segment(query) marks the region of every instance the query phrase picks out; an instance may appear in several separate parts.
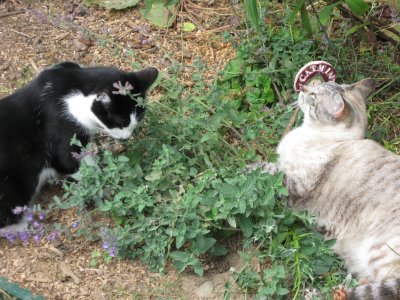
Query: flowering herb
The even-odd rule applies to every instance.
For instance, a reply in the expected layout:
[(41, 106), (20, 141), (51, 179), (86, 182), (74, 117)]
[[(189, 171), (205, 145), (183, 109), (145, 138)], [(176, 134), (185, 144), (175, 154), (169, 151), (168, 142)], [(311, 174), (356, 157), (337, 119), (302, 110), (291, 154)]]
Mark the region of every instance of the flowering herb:
[(134, 89), (132, 85), (127, 81), (124, 86), (122, 85), (121, 81), (120, 81), (113, 83), (113, 87), (114, 87), (118, 90), (111, 93), (116, 94), (125, 95), (129, 95), (131, 94), (130, 92)]
[(103, 250), (106, 250), (108, 253), (110, 257), (115, 257), (118, 253), (118, 243), (117, 238), (110, 230), (103, 228), (102, 228), (100, 232), (100, 237), (101, 237), (103, 241), (102, 246)]
[(52, 241), (59, 237), (59, 233), (55, 231), (51, 233), (46, 237), (49, 241)]
[[(26, 206), (18, 206), (11, 210), (16, 215), (22, 215), (27, 224), (26, 228), (20, 229), (19, 230), (15, 229), (14, 230), (10, 229), (0, 229), (0, 237), (5, 237), (11, 244), (18, 240), (25, 244), (29, 242), (31, 237), (38, 245), (49, 229), (42, 222), (46, 216), (43, 212), (38, 213)], [(48, 235), (48, 239), (52, 240), (58, 237), (58, 232), (53, 232)]]

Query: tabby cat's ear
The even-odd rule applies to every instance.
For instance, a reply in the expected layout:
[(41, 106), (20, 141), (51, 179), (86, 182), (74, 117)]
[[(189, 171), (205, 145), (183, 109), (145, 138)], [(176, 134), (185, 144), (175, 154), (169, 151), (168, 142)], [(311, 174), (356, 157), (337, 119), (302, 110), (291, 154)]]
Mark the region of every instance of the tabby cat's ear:
[(145, 91), (154, 83), (158, 76), (158, 70), (153, 67), (149, 67), (139, 71), (131, 73), (133, 75), (134, 79), (134, 84), (135, 86), (139, 86), (141, 90)]
[(340, 94), (335, 94), (333, 97), (332, 101), (332, 105), (333, 117), (336, 119), (342, 119), (346, 117), (348, 115), (349, 111), (348, 105), (346, 103)]
[(351, 85), (350, 87), (359, 91), (362, 96), (365, 100), (370, 96), (375, 89), (375, 82), (373, 79), (369, 78), (368, 78), (357, 82)]

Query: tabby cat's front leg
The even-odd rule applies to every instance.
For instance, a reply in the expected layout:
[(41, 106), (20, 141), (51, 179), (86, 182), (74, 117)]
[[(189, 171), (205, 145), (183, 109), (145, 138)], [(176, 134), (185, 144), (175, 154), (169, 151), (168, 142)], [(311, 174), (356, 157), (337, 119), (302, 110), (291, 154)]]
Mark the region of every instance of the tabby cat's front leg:
[(275, 175), (280, 171), (278, 163), (262, 162), (258, 162), (256, 163), (248, 164), (245, 169), (245, 172), (248, 173), (253, 171), (259, 168), (262, 170), (262, 173), (269, 173), (273, 175)]

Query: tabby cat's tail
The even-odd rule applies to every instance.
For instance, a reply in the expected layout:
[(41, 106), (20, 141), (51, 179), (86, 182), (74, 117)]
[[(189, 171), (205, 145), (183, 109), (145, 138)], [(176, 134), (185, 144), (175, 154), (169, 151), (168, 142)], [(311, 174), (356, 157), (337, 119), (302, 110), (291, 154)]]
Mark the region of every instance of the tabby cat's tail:
[(345, 290), (343, 289), (336, 290), (334, 293), (334, 300), (400, 300), (400, 278), (395, 279), (390, 279), (380, 282), (375, 282), (367, 284), (357, 286), (353, 288)]

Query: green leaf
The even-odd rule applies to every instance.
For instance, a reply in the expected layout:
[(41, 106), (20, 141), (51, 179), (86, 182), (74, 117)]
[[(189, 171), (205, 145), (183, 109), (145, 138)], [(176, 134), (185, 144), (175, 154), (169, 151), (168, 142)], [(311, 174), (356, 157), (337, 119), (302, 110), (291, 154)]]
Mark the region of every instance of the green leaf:
[(178, 235), (176, 238), (175, 244), (177, 249), (179, 249), (184, 244), (185, 240), (185, 236), (183, 235)]
[(195, 242), (193, 245), (195, 249), (198, 254), (203, 254), (209, 250), (216, 242), (216, 239), (202, 236), (200, 236)]
[(310, 37), (314, 36), (313, 35), (311, 24), (306, 7), (305, 3), (303, 3), (303, 4), (301, 7), (301, 15), (302, 23), (309, 36)]
[(153, 182), (161, 179), (162, 171), (160, 170), (154, 170), (156, 171), (152, 171), (149, 175), (145, 176), (145, 179), (148, 181)]
[(289, 18), (289, 24), (293, 25), (295, 18), (296, 20), (296, 17), (301, 8), (304, 4), (305, 0), (299, 0), (301, 1), (297, 1), (297, 3), (291, 14)]
[(356, 32), (365, 26), (363, 25), (365, 24), (360, 24), (356, 25), (349, 29), (346, 33), (346, 35), (350, 35)]
[(236, 221), (234, 217), (228, 217), (227, 220), (230, 226), (234, 228), (238, 227), (237, 226)]
[[(32, 300), (44, 300), (45, 298), (41, 296), (34, 296), (29, 290), (21, 288), (18, 284), (8, 282), (6, 278), (2, 277), (0, 277), (0, 291), (4, 291), (12, 297), (9, 298), (13, 297), (12, 299), (17, 298), (17, 299)], [(2, 299), (3, 294), (0, 293), (0, 299)]]
[(189, 22), (184, 22), (182, 25), (182, 30), (185, 32), (191, 32), (195, 30), (196, 28), (196, 27), (193, 23)]
[(128, 157), (123, 155), (119, 155), (118, 157), (118, 161), (121, 162), (129, 162), (129, 158)]
[(144, 10), (140, 10), (140, 13), (148, 20), (155, 25), (161, 27), (165, 28), (171, 26), (175, 18), (177, 10), (177, 3), (174, 1), (170, 1), (166, 4), (164, 0), (152, 0), (146, 3), (146, 7)]
[(139, 1), (140, 0), (84, 0), (84, 3), (88, 5), (93, 4), (97, 4), (108, 9), (114, 9), (119, 10), (128, 8), (136, 5)]
[(239, 222), (239, 226), (241, 230), (242, 230), (245, 237), (250, 237), (253, 232), (253, 225), (250, 219), (245, 217), (241, 217)]
[(228, 62), (223, 73), (222, 79), (220, 80), (225, 81), (226, 81), (239, 76), (243, 73), (243, 66), (244, 62), (243, 59), (239, 58), (235, 59), (234, 59)]
[(350, 8), (352, 12), (358, 15), (362, 15), (366, 13), (369, 9), (369, 7), (367, 3), (363, 0), (344, 0), (346, 3)]
[(189, 259), (190, 258), (188, 253), (180, 251), (175, 251), (170, 254), (171, 258), (177, 261), (183, 262), (187, 262)]
[(289, 293), (289, 290), (285, 288), (279, 287), (277, 289), (277, 294), (281, 296), (285, 295)]
[(324, 25), (328, 23), (330, 17), (334, 8), (339, 4), (341, 3), (339, 2), (333, 4), (325, 6), (320, 12), (319, 15), (319, 19), (321, 23), (322, 24)]
[(139, 1), (140, 0), (105, 0), (104, 3), (104, 7), (107, 9), (114, 9), (119, 10), (128, 8), (136, 5)]
[(227, 254), (228, 252), (228, 251), (225, 246), (219, 245), (215, 245), (212, 249), (211, 253), (216, 256), (223, 256)]
[(257, 0), (245, 0), (244, 3), (246, 12), (253, 26), (258, 33), (260, 30), (259, 17), (259, 13), (257, 5)]
[(196, 274), (200, 276), (203, 276), (203, 273), (204, 271), (199, 261), (198, 260), (197, 258), (196, 260), (193, 264), (192, 262), (193, 269)]

